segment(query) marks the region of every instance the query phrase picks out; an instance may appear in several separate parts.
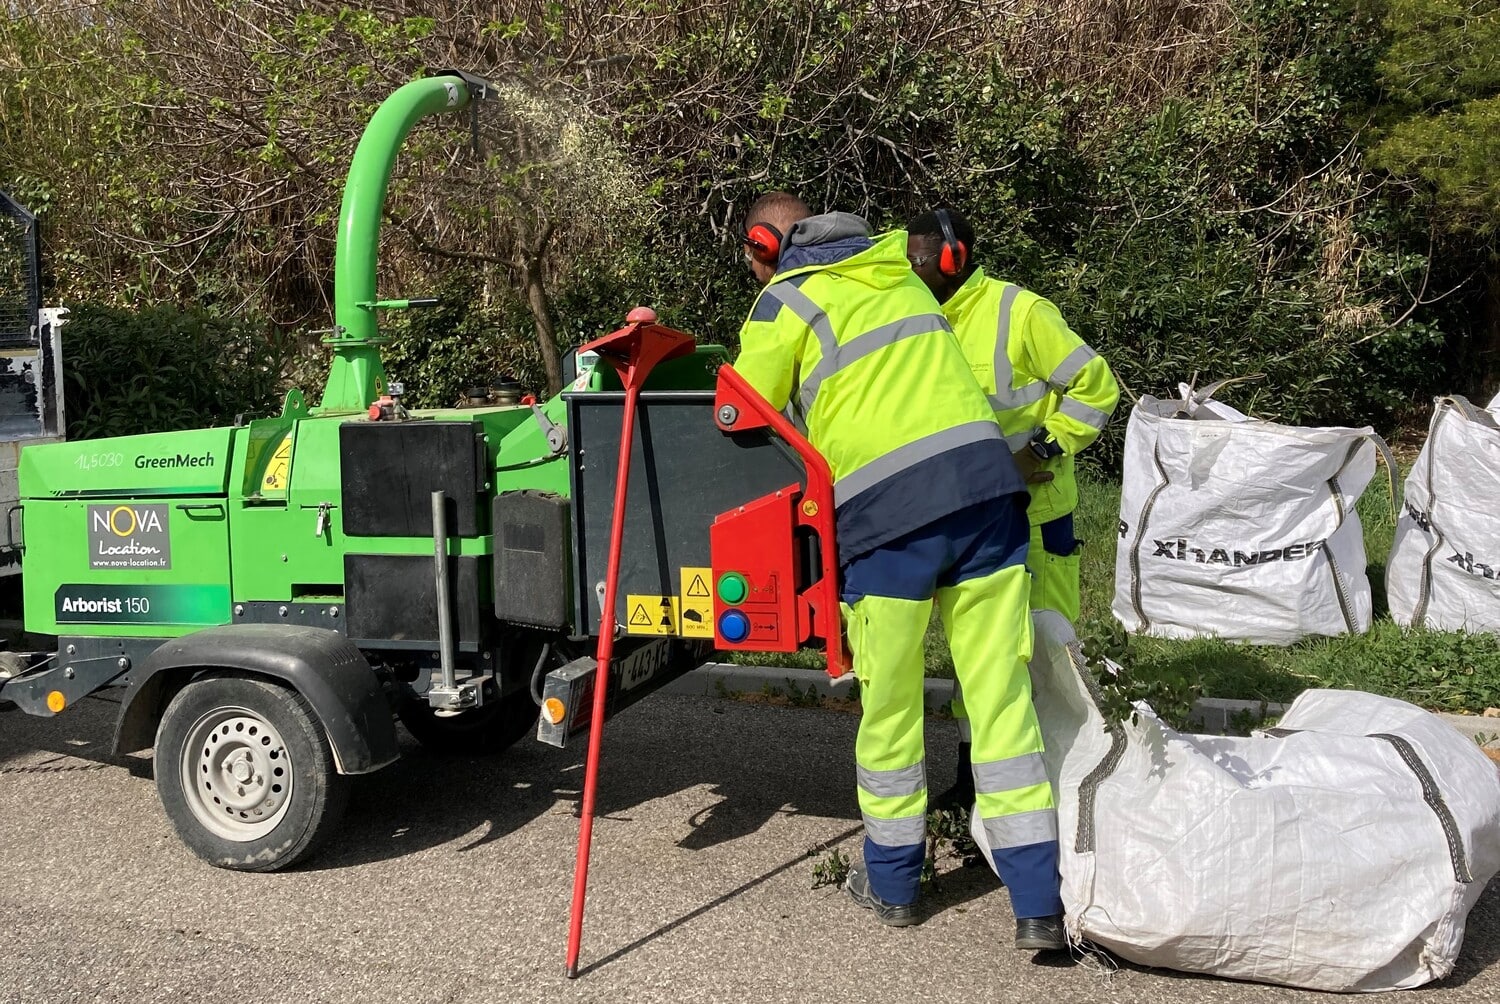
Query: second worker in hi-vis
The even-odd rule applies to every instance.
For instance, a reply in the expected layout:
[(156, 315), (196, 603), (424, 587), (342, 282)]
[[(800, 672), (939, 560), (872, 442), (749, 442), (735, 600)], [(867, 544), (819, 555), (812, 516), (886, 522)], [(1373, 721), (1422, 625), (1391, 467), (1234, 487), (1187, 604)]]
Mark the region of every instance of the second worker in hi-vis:
[[(1074, 513), (1079, 501), (1073, 458), (1096, 439), (1118, 405), (1119, 387), (1106, 361), (1071, 330), (1055, 305), (1038, 294), (986, 274), (973, 261), (975, 237), (971, 224), (955, 211), (940, 209), (917, 216), (908, 226), (908, 258), (914, 270), (938, 300), (982, 389), (986, 392), (1031, 495), (1028, 510), (1031, 536), (1027, 562), (1032, 575), (1031, 608), (1056, 610), (1076, 625), (1080, 614), (1080, 543), (1074, 535)], [(969, 768), (969, 721), (961, 689), (956, 685), (953, 709), (960, 728), (960, 754), (956, 785), (941, 797), (939, 804), (969, 806), (974, 798)]]

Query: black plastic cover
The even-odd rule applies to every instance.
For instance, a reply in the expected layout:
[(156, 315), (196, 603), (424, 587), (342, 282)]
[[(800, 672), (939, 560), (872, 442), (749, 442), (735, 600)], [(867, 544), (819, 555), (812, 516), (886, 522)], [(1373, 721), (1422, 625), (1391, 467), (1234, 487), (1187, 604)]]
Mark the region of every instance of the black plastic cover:
[(552, 629), (565, 629), (570, 621), (569, 567), (570, 505), (567, 499), (551, 493), (523, 491), (505, 493), (494, 498), (492, 522), (495, 540), (494, 583), (494, 609), (496, 618), (510, 623)]
[[(435, 567), (432, 555), (374, 555), (350, 554), (345, 556), (345, 584), (349, 637), (365, 649), (437, 649), (439, 641)], [(474, 555), (448, 558), (449, 596), (454, 620), (456, 648), (461, 651), (478, 651), (481, 646), (480, 597), (480, 559)]]
[(356, 537), (432, 537), (432, 492), (442, 490), (447, 496), (449, 535), (471, 537), (482, 534), (479, 498), (484, 482), (481, 467), (482, 427), (467, 421), (425, 421), (391, 422), (356, 421), (343, 423), (340, 430), (342, 504), (340, 509), (344, 535)]

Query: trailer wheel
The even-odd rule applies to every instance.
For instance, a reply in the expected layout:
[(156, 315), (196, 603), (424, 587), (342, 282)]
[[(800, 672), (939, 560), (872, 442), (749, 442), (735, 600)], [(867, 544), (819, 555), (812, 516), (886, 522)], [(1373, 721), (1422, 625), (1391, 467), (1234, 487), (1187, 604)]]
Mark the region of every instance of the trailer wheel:
[(425, 749), (444, 755), (485, 756), (500, 753), (512, 746), (537, 724), (539, 711), (528, 692), (521, 691), (477, 708), (449, 716), (439, 716), (424, 700), (409, 698), (399, 702), (397, 712), (400, 720)]
[(283, 870), (310, 856), (337, 826), (348, 801), (347, 779), (338, 774), (330, 745), (309, 703), (293, 689), (262, 679), (242, 676), (211, 676), (190, 682), (170, 702), (159, 725), (155, 749), (157, 789), (165, 811), (183, 842), (204, 860), (227, 869), (262, 872)]

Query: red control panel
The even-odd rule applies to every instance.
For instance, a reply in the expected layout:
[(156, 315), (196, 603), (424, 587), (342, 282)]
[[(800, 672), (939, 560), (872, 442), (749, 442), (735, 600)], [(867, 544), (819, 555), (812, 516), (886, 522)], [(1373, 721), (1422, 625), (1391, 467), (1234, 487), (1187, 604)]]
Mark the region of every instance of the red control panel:
[(718, 517), (710, 531), (713, 571), (715, 639), (726, 650), (795, 652), (805, 637), (799, 627), (797, 586), (798, 578), (794, 547), (795, 507), (801, 496), (800, 486), (793, 485)]
[[(769, 427), (799, 454), (806, 472), (806, 485), (793, 484), (717, 516), (710, 530), (715, 644), (726, 651), (793, 652), (804, 645), (819, 643), (827, 650), (829, 676), (839, 678), (848, 670), (849, 660), (843, 642), (835, 546), (832, 478), (826, 462), (791, 423), (727, 365), (719, 369), (715, 421), (726, 434)], [(812, 564), (813, 549), (800, 546), (803, 536), (816, 539), (817, 562)]]

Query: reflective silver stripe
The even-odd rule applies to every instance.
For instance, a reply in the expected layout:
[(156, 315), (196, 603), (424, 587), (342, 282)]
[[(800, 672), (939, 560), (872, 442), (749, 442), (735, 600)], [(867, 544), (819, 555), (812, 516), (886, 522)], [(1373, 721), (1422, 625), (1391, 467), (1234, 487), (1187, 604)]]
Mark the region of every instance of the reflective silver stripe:
[(883, 819), (866, 814), (862, 814), (867, 836), (875, 843), (887, 847), (904, 847), (924, 843), (926, 836), (926, 819), (924, 814), (893, 819)]
[(810, 376), (803, 382), (800, 396), (804, 410), (809, 412), (820, 385), (825, 379), (858, 361), (905, 338), (951, 329), (944, 315), (935, 313), (907, 317), (881, 326), (859, 335), (841, 345), (835, 344), (832, 352), (824, 349), (822, 357)]
[(840, 506), (878, 484), (930, 458), (968, 444), (991, 439), (1003, 439), (999, 426), (993, 420), (981, 420), (950, 427), (901, 446), (873, 460), (835, 482), (835, 506)]
[(1008, 446), (1013, 454), (1021, 451), (1036, 433), (1037, 429), (1028, 429), (1005, 437)]
[(1004, 411), (1027, 406), (1041, 401), (1052, 390), (1045, 381), (1034, 381), (1018, 389), (1009, 388), (1008, 381), (1002, 392), (988, 396), (991, 407), (997, 411)]
[(806, 429), (805, 409), (801, 408), (797, 400), (789, 400), (788, 404), (782, 411), (783, 416), (795, 427), (805, 435)]
[(1043, 809), (994, 818), (983, 818), (984, 829), (992, 850), (1025, 846), (1059, 839), (1056, 809)]
[(1047, 382), (1059, 392), (1063, 392), (1088, 363), (1097, 358), (1097, 354), (1089, 345), (1081, 345), (1074, 350), (1054, 369)]
[(1064, 398), (1059, 409), (1061, 413), (1095, 429), (1102, 430), (1106, 425), (1110, 417), (1108, 413), (1084, 404), (1072, 398)]
[(1044, 762), (1041, 753), (1031, 753), (1023, 755), (994, 761), (973, 764), (973, 769), (976, 791), (982, 793), (996, 793), (1029, 787), (1048, 782)]
[[(1002, 290), (997, 325), (997, 340), (994, 363), (995, 372), (997, 380), (997, 387), (1008, 387), (1013, 377), (1013, 372), (1008, 353), (1008, 339), (1011, 320), (1010, 316), (1014, 302), (1020, 291), (1020, 287), (1013, 284), (1006, 284)], [(1000, 381), (1002, 373), (1006, 380)]]
[(826, 358), (837, 354), (838, 346), (836, 336), (825, 311), (797, 287), (789, 282), (780, 282), (767, 287), (764, 293), (780, 301), (810, 328), (819, 341), (822, 355)]
[(1001, 295), (997, 325), (997, 335), (994, 359), (994, 372), (996, 393), (990, 397), (992, 407), (997, 411), (1004, 411), (1038, 402), (1046, 395), (1048, 388), (1044, 382), (1039, 381), (1029, 384), (1018, 391), (1012, 388), (1014, 372), (1008, 353), (1008, 345), (1012, 307), (1022, 288), (1013, 284), (1005, 284)]
[(908, 796), (917, 794), (926, 788), (925, 759), (907, 767), (888, 770), (871, 770), (857, 764), (857, 784), (863, 790), (873, 796), (883, 798)]

